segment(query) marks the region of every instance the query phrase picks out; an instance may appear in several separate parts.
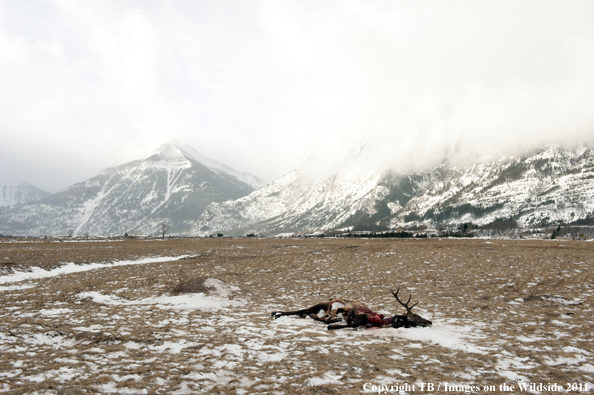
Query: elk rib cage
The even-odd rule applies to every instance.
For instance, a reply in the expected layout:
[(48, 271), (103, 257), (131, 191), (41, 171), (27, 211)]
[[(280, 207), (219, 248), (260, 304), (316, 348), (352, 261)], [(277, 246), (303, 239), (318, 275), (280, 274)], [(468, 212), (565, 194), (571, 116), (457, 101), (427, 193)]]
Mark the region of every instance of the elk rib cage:
[[(431, 326), (433, 323), (412, 312), (412, 308), (418, 304), (418, 302), (409, 307), (412, 296), (412, 292), (405, 304), (398, 298), (399, 287), (396, 292), (391, 291), (397, 302), (406, 309), (406, 313), (385, 318), (383, 314), (376, 313), (362, 303), (341, 298), (337, 298), (324, 302), (319, 303), (311, 307), (295, 311), (281, 312), (272, 312), (271, 315), (276, 319), (282, 316), (297, 315), (308, 316), (313, 319), (328, 324), (327, 330), (363, 327), (369, 328), (374, 327), (390, 327), (397, 328), (424, 327)], [(320, 310), (324, 310), (324, 316), (320, 317), (318, 314)], [(344, 319), (347, 324), (336, 324)]]

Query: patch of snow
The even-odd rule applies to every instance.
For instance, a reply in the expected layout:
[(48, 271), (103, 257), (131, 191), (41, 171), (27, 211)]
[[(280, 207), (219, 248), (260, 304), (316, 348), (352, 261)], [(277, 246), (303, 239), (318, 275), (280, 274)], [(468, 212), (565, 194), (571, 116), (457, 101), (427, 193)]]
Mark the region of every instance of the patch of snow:
[(54, 309), (42, 309), (38, 312), (42, 315), (48, 316), (61, 315), (73, 312), (71, 309), (65, 308), (56, 308)]
[(209, 289), (214, 288), (214, 291), (210, 291), (216, 295), (223, 298), (227, 298), (234, 292), (240, 291), (240, 288), (237, 287), (217, 279), (209, 278), (204, 281), (204, 286)]
[(31, 284), (21, 284), (23, 285), (4, 286), (0, 286), (0, 292), (5, 291), (9, 291), (25, 289), (32, 288), (35, 286)]
[(331, 371), (327, 371), (323, 376), (310, 378), (307, 383), (308, 385), (313, 386), (317, 386), (327, 384), (341, 384), (341, 380), (343, 376), (343, 374), (337, 374)]
[(185, 348), (195, 346), (197, 345), (197, 343), (191, 342), (186, 341), (184, 338), (176, 342), (166, 341), (162, 345), (156, 346), (148, 346), (148, 348), (154, 350), (162, 352), (168, 352), (172, 354), (178, 354)]
[(105, 295), (95, 291), (88, 291), (77, 294), (76, 297), (82, 299), (90, 299), (96, 303), (110, 305), (153, 305), (161, 309), (190, 310), (215, 311), (231, 306), (241, 306), (244, 302), (236, 300), (230, 300), (223, 297), (213, 296), (207, 296), (202, 293), (191, 293), (172, 296), (163, 296), (153, 297), (136, 300), (129, 300), (113, 295)]
[(485, 347), (479, 346), (473, 343), (472, 340), (479, 340), (483, 336), (478, 334), (475, 327), (471, 325), (463, 326), (451, 325), (444, 323), (440, 323), (427, 328), (386, 328), (370, 330), (362, 332), (367, 335), (376, 336), (394, 337), (406, 339), (410, 341), (430, 342), (439, 345), (443, 347), (472, 353), (487, 354), (489, 349)]
[(220, 297), (207, 296), (201, 293), (195, 294), (185, 294), (174, 296), (162, 296), (154, 298), (150, 298), (141, 300), (141, 303), (146, 304), (156, 304), (156, 306), (163, 309), (186, 310), (192, 310), (196, 309), (206, 311), (218, 310), (230, 306), (239, 306), (243, 304), (243, 302), (228, 299)]
[(84, 265), (78, 265), (71, 262), (55, 269), (47, 270), (38, 267), (34, 267), (28, 272), (16, 272), (10, 275), (0, 276), (0, 284), (8, 283), (52, 277), (66, 274), (83, 272), (101, 268), (107, 268), (121, 266), (142, 264), (175, 261), (189, 257), (191, 255), (181, 255), (183, 256), (169, 257), (157, 257), (145, 258), (137, 260), (119, 261), (111, 263), (92, 263)]

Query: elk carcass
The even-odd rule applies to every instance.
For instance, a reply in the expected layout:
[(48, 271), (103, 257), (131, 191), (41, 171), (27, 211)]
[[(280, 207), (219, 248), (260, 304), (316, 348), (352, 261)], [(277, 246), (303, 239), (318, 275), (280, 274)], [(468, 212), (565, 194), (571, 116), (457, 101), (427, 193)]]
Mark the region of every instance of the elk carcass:
[[(295, 311), (283, 312), (272, 312), (271, 315), (276, 319), (283, 316), (296, 315), (306, 315), (317, 321), (319, 321), (329, 324), (327, 328), (328, 330), (363, 327), (369, 328), (374, 327), (390, 327), (397, 328), (424, 327), (431, 326), (432, 322), (421, 317), (410, 310), (419, 303), (418, 302), (409, 307), (412, 296), (412, 292), (405, 304), (398, 298), (399, 287), (396, 292), (391, 291), (397, 302), (406, 309), (406, 313), (387, 317), (382, 314), (377, 313), (370, 309), (362, 303), (342, 298), (338, 298), (332, 299), (326, 302), (319, 303), (309, 308)], [(325, 315), (321, 318), (318, 314), (322, 309)], [(347, 324), (336, 324), (344, 319)]]

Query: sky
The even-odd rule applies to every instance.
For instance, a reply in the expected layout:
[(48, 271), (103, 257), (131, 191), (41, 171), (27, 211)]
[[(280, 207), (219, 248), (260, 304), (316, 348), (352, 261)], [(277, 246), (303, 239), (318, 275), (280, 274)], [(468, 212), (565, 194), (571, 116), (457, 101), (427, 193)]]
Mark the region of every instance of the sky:
[(126, 162), (140, 149), (170, 138), (185, 142), (212, 159), (272, 181), (309, 161), (327, 169), (348, 160), (363, 145), (370, 153), (369, 167), (379, 170), (429, 166), (452, 154), (460, 156), (497, 155), (554, 143), (571, 146), (594, 139), (594, 1), (307, 1), (43, 0), (0, 0), (0, 167), (2, 171), (52, 193), (96, 175), (101, 169)]

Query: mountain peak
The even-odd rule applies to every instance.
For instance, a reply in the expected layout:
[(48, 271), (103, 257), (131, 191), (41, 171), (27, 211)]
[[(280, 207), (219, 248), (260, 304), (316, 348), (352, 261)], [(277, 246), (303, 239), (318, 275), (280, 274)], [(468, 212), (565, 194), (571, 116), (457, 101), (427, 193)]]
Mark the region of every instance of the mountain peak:
[(254, 188), (261, 188), (265, 183), (262, 179), (250, 173), (236, 170), (224, 164), (205, 156), (188, 144), (174, 138), (168, 138), (156, 144), (148, 145), (141, 149), (134, 151), (130, 157), (129, 162), (142, 162), (144, 166), (155, 167), (190, 167), (192, 161), (198, 162), (218, 174), (228, 174), (253, 187)]
[[(171, 138), (170, 138), (155, 144), (149, 144), (131, 151), (127, 156), (128, 160), (125, 162), (139, 161), (143, 161), (156, 155), (164, 156), (165, 158), (173, 156), (173, 159), (177, 159), (178, 156), (184, 155), (184, 151), (188, 151), (193, 150), (186, 144)], [(187, 154), (188, 157), (193, 155)]]
[(0, 171), (0, 206), (10, 206), (25, 203), (32, 201), (38, 200), (50, 195), (49, 193), (38, 188), (28, 183)]

